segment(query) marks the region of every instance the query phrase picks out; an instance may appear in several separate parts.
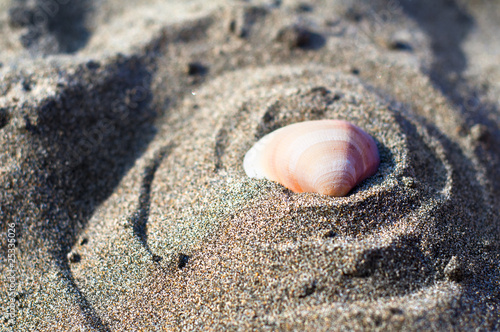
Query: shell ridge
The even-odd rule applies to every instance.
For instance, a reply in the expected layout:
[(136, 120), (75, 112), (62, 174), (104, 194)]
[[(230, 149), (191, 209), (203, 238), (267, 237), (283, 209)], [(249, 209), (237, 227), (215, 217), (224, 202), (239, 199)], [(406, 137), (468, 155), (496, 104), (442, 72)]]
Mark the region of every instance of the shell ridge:
[[(294, 150), (293, 159), (289, 162), (292, 166), (291, 169), (295, 168), (299, 158), (302, 153), (311, 147), (316, 144), (327, 142), (339, 141), (348, 143), (352, 143), (350, 137), (344, 133), (339, 129), (327, 129), (316, 132), (306, 134), (308, 135), (298, 136), (290, 145)], [(355, 147), (362, 156), (362, 151), (359, 146), (354, 144)], [(308, 145), (303, 143), (300, 141), (307, 141)]]

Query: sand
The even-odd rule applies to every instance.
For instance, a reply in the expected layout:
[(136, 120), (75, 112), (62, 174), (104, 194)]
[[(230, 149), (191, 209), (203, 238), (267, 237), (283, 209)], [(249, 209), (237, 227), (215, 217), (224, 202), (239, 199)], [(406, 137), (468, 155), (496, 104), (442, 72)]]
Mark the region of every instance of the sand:
[[(2, 331), (62, 331), (293, 330), (300, 331), (433, 330), (500, 330), (500, 45), (500, 3), (496, 1), (200, 1), (129, 1), (5, 0), (0, 3), (0, 211), (2, 238), (1, 282)], [(318, 119), (343, 119), (356, 123), (375, 138), (381, 157), (380, 169), (345, 197), (333, 198), (311, 193), (295, 194), (275, 182), (247, 178), (242, 167), (243, 155), (261, 136), (290, 123)]]

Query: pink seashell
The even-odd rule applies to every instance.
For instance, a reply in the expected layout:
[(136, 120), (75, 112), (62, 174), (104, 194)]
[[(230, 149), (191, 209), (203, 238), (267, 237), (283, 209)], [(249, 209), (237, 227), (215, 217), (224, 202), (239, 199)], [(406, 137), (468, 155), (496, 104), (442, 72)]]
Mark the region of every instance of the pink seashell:
[(331, 196), (344, 196), (355, 186), (376, 172), (380, 162), (378, 150), (375, 142), (372, 137), (358, 127), (348, 122), (340, 120), (320, 120), (297, 123), (279, 129), (261, 138), (246, 154), (244, 160), (244, 170), (249, 177), (256, 178), (264, 178), (278, 182), (294, 192), (314, 192)]

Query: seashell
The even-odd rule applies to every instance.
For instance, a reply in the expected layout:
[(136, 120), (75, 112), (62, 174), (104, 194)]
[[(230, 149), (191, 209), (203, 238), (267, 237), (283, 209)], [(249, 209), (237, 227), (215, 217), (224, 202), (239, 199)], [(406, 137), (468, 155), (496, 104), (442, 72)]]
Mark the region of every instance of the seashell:
[(340, 120), (320, 120), (296, 123), (279, 129), (263, 137), (246, 153), (243, 164), (245, 172), (249, 177), (276, 181), (294, 192), (314, 192), (331, 196), (344, 196), (355, 186), (375, 173), (380, 163), (379, 153), (374, 139), (360, 128), (348, 122)]

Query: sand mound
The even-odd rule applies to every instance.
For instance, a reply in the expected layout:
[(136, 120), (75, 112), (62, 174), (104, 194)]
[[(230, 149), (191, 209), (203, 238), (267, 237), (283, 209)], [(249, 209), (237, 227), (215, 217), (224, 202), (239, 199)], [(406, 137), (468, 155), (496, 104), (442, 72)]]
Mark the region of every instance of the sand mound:
[[(434, 22), (426, 22), (422, 13), (406, 1), (399, 4), (297, 3), (293, 1), (234, 5), (218, 3), (218, 8), (193, 3), (150, 3), (139, 6), (111, 2), (91, 3), (92, 10), (75, 23), (88, 34), (59, 34), (65, 26), (40, 25), (37, 40), (5, 51), (0, 109), (2, 158), (1, 197), (2, 232), (7, 233), (14, 223), (18, 240), (15, 283), (2, 281), (13, 290), (1, 295), (2, 301), (16, 303), (15, 317), (4, 316), (4, 329), (25, 330), (166, 330), (277, 329), (282, 330), (497, 329), (500, 310), (500, 198), (499, 103), (490, 97), (498, 82), (495, 75), (489, 75), (489, 91), (481, 90), (482, 66), (461, 67), (460, 57), (447, 69), (438, 65), (448, 54), (437, 50), (436, 41), (444, 36), (429, 35)], [(256, 140), (275, 129), (295, 122), (320, 119), (344, 119), (359, 125), (375, 138), (382, 158), (379, 171), (341, 199), (312, 194), (295, 194), (274, 182), (246, 178), (242, 165), (243, 156)], [(436, 8), (446, 14), (450, 36), (457, 21), (472, 22), (492, 8), (441, 4)], [(12, 23), (13, 15), (38, 8), (42, 1), (5, 8), (11, 26), (20, 36), (35, 28)], [(135, 9), (139, 15), (128, 38), (125, 27)], [(14, 57), (25, 52), (52, 57), (29, 60)], [(171, 18), (162, 18), (158, 10), (183, 9)], [(110, 43), (106, 29), (110, 26), (121, 42)], [(74, 12), (64, 8), (58, 15), (71, 18)], [(391, 14), (381, 23), (380, 12)], [(9, 263), (0, 265), (7, 276)], [(131, 36), (143, 35), (141, 42)]]

